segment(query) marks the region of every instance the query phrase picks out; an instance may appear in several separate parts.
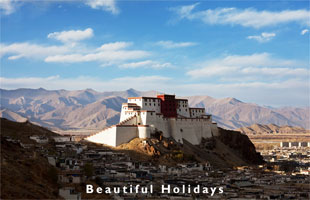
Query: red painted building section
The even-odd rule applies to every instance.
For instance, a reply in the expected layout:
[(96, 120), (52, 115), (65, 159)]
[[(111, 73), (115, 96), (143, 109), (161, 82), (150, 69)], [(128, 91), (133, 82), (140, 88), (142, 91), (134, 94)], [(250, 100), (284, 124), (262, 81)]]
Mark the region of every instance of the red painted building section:
[(157, 98), (161, 99), (161, 113), (162, 113), (164, 117), (177, 117), (177, 102), (175, 98), (175, 95), (168, 95), (165, 94), (161, 95), (157, 95)]

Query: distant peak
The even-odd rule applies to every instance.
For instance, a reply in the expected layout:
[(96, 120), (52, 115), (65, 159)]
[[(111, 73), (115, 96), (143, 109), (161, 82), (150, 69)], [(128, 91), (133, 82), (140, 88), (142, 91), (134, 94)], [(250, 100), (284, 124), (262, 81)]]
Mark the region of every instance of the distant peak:
[(126, 91), (133, 92), (138, 91), (134, 89), (132, 89), (134, 88), (130, 88)]
[(228, 97), (227, 99), (226, 97), (227, 102), (232, 103), (243, 103), (243, 102), (237, 99), (232, 97)]
[(95, 90), (91, 88), (87, 88), (86, 90), (85, 88), (85, 91), (90, 92), (97, 92)]

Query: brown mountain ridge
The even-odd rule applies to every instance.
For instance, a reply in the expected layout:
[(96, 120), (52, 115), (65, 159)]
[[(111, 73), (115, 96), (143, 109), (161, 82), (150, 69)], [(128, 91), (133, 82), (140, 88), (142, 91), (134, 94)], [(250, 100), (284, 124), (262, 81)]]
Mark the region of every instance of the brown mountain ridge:
[(238, 131), (244, 134), (249, 135), (256, 135), (275, 134), (310, 134), (310, 130), (306, 130), (306, 129), (300, 127), (288, 126), (280, 126), (273, 124), (264, 125), (260, 124), (254, 124), (248, 127), (244, 127), (236, 129), (236, 131)]
[[(0, 89), (1, 111), (0, 116), (17, 121), (23, 120), (26, 118), (33, 123), (55, 130), (79, 130), (90, 131), (99, 130), (107, 126), (118, 123), (121, 109), (122, 103), (126, 102), (128, 97), (139, 96), (155, 96), (157, 91), (139, 91), (132, 89), (124, 91), (98, 92), (91, 89), (71, 91), (63, 90), (47, 90), (40, 88), (38, 89), (24, 89), (8, 90)], [(290, 107), (276, 108), (261, 106), (256, 104), (243, 102), (234, 98), (226, 98), (218, 99), (208, 96), (189, 96), (181, 98), (187, 98), (191, 107), (204, 107), (208, 113), (213, 115), (213, 121), (217, 122), (220, 127), (231, 130), (256, 124), (275, 124), (279, 126), (285, 125), (302, 127), (310, 130), (310, 107)]]

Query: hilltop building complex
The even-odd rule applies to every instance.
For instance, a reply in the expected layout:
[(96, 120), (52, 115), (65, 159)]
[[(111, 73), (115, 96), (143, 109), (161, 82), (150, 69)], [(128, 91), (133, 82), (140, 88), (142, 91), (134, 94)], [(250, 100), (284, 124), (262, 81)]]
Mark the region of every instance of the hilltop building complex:
[(195, 145), (200, 143), (203, 138), (209, 138), (218, 135), (217, 123), (212, 123), (212, 115), (206, 115), (204, 108), (189, 108), (187, 99), (176, 99), (174, 95), (163, 94), (156, 97), (132, 97), (128, 98), (128, 102), (122, 104), (122, 107), (120, 119), (120, 123), (106, 128), (99, 132), (86, 137), (85, 139), (92, 142), (104, 144), (112, 146), (117, 146), (123, 143), (127, 143), (134, 138), (149, 138), (154, 132), (162, 132), (164, 137), (171, 137), (182, 144), (184, 139)]

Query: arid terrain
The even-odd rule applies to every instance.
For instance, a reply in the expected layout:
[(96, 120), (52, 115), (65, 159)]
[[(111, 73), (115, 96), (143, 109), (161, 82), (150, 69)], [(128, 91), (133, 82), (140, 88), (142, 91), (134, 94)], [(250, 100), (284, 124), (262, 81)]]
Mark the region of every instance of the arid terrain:
[(247, 135), (255, 145), (256, 147), (260, 149), (267, 148), (272, 148), (278, 146), (280, 146), (280, 142), (306, 142), (310, 141), (310, 131), (300, 127), (286, 126), (278, 126), (274, 124), (265, 125), (259, 124), (253, 124), (252, 126), (239, 128), (235, 131), (239, 131), (243, 134)]
[[(161, 92), (151, 91), (147, 91), (143, 92), (132, 89), (116, 92), (98, 92), (91, 89), (73, 91), (61, 90), (46, 90), (41, 88), (39, 89), (32, 89), (0, 90), (1, 102), (1, 109), (0, 116), (15, 121), (23, 122), (26, 118), (33, 123), (64, 133), (78, 132), (85, 135), (91, 131), (99, 130), (107, 126), (115, 124), (119, 122), (121, 108), (121, 104), (126, 102), (127, 97), (140, 96), (153, 96)], [(262, 106), (252, 103), (246, 103), (234, 98), (228, 98), (218, 99), (207, 96), (190, 96), (180, 98), (187, 98), (191, 107), (201, 107), (205, 108), (207, 113), (212, 114), (213, 121), (217, 122), (220, 127), (233, 130), (232, 129), (249, 126), (256, 123), (263, 124), (270, 124), (285, 125), (302, 127), (308, 129), (310, 128), (310, 107), (291, 107), (275, 108)]]
[[(39, 198), (50, 199), (60, 198), (58, 195), (58, 190), (62, 185), (57, 180), (57, 174), (59, 170), (48, 163), (47, 158), (43, 156), (42, 151), (52, 155), (57, 151), (52, 138), (58, 135), (46, 129), (33, 124), (29, 122), (15, 122), (1, 118), (1, 199), (35, 199)], [(220, 129), (220, 136), (205, 140), (199, 145), (193, 145), (185, 140), (183, 145), (170, 138), (164, 138), (159, 135), (155, 135), (151, 138), (146, 140), (136, 138), (128, 143), (115, 148), (109, 147), (103, 147), (113, 152), (124, 153), (136, 162), (147, 162), (156, 165), (160, 164), (170, 166), (175, 166), (180, 163), (194, 163), (192, 162), (204, 163), (208, 162), (214, 167), (218, 169), (231, 169), (234, 167), (248, 165), (255, 165), (264, 163), (262, 157), (256, 153), (254, 146), (245, 134), (243, 135), (238, 132)], [(50, 142), (43, 144), (38, 144), (28, 137), (34, 135), (43, 136), (49, 139)], [(89, 150), (101, 148), (104, 146), (81, 141), (81, 144), (86, 145)], [(84, 185), (82, 184), (76, 189), (85, 196)], [(87, 198), (98, 198), (98, 196), (87, 196)], [(106, 196), (98, 195), (102, 198)]]

